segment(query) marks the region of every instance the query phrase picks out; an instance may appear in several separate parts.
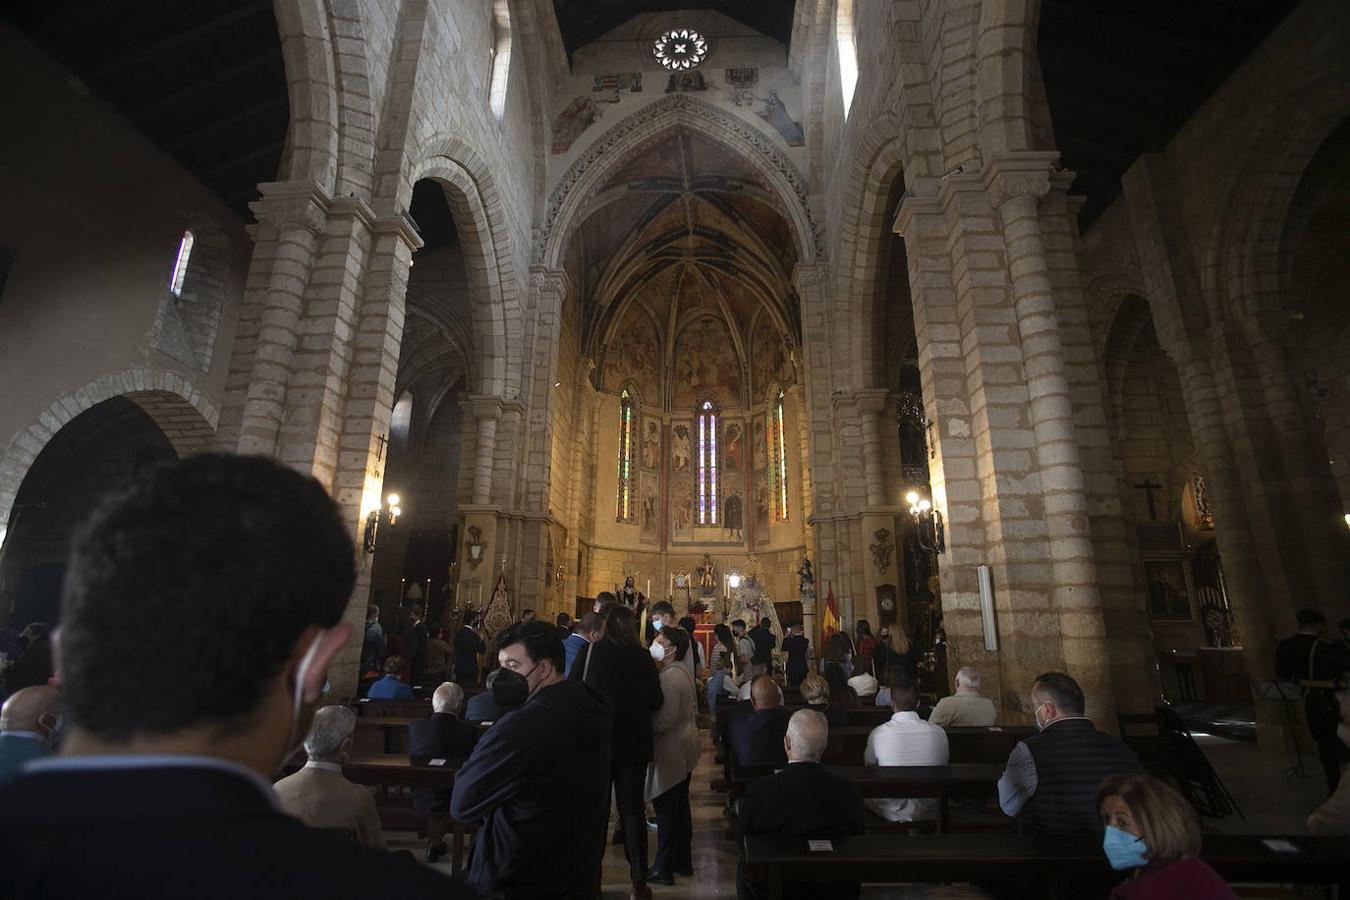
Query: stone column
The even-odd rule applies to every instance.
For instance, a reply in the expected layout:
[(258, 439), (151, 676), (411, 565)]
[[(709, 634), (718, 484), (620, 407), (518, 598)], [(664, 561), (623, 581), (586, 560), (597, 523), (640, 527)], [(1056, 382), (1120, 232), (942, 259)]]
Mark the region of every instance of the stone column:
[(887, 503), (885, 492), (886, 486), (882, 456), (882, 446), (879, 431), (879, 416), (884, 411), (887, 389), (862, 389), (855, 393), (856, 407), (862, 427), (864, 468), (866, 480), (866, 501), (868, 507), (877, 507)]
[(263, 197), (249, 205), (260, 223), (255, 230), (255, 252), (250, 266), (249, 285), (232, 359), (218, 444), (222, 449), (248, 454), (275, 455), (301, 315), (319, 238), (324, 229), (330, 200), (325, 192), (314, 182), (278, 182), (259, 185)]
[(1013, 304), (1020, 338), (1040, 475), (1053, 585), (1053, 601), (1059, 619), (1063, 660), (1088, 695), (1095, 695), (1095, 716), (1109, 724), (1115, 722), (1115, 704), (1094, 550), (1088, 528), (1088, 506), (1056, 313), (1040, 222), (1039, 201), (1049, 192), (1051, 167), (1057, 153), (997, 157), (984, 170), (991, 201), (998, 210), (1008, 251)]
[(473, 415), (476, 425), (475, 456), (471, 502), (476, 505), (485, 505), (492, 501), (492, 479), (495, 457), (497, 424), (502, 412), (502, 399), (494, 396), (473, 395), (466, 402), (467, 410)]

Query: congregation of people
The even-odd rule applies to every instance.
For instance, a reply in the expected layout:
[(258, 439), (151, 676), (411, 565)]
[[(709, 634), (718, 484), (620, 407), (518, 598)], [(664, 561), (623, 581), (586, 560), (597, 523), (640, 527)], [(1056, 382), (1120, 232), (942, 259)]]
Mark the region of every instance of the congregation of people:
[[(940, 767), (950, 762), (950, 729), (995, 727), (999, 716), (974, 667), (956, 671), (953, 693), (926, 709), (919, 669), (924, 650), (897, 624), (830, 635), (816, 666), (799, 622), (785, 628), (780, 649), (771, 618), (717, 624), (706, 655), (695, 622), (662, 600), (639, 610), (604, 592), (587, 614), (541, 622), (531, 609), (492, 636), (471, 612), (453, 634), (406, 606), (386, 633), (378, 605), (367, 611), (360, 661), (367, 702), (429, 702), (426, 715), (408, 725), (408, 765), (454, 768), (453, 786), (413, 788), (411, 807), (426, 820), (423, 861), (434, 864), (447, 853), (446, 836), (457, 824), (473, 831), (463, 877), (451, 878), (406, 851), (390, 854), (373, 793), (345, 776), (359, 720), (351, 706), (329, 700), (328, 670), (353, 634), (342, 618), (355, 580), (354, 547), (334, 503), (314, 480), (263, 459), (205, 455), (152, 470), (100, 506), (76, 542), (64, 595), (58, 655), (45, 628), (29, 629), (28, 645), (50, 662), (10, 688), (0, 715), (0, 850), (12, 897), (89, 895), (132, 854), (138, 859), (138, 892), (151, 896), (286, 896), (321, 893), (452, 897), (599, 897), (608, 846), (621, 843), (632, 897), (697, 877), (690, 787), (704, 749), (700, 697), (730, 781), (734, 767), (765, 769), (727, 809), (737, 837), (790, 836), (827, 840), (862, 834), (878, 823), (930, 832), (938, 814), (934, 798), (870, 798), (822, 764), (832, 733), (864, 705), (889, 708), (891, 716), (871, 730), (857, 766)], [(1045, 671), (1028, 684), (1027, 708), (1037, 730), (1016, 743), (996, 784), (997, 805), (1016, 833), (1097, 838), (1119, 884), (1105, 886), (1113, 898), (1236, 897), (1201, 857), (1201, 830), (1189, 800), (1145, 769), (1132, 749), (1088, 718), (1084, 693), (1071, 674)], [(1350, 834), (1350, 793), (1327, 772), (1335, 794), (1308, 819), (1316, 834)], [(1296, 644), (1281, 650), (1284, 668), (1338, 653), (1308, 615)], [(1329, 719), (1325, 696), (1316, 697), (1319, 741), (1328, 731), (1350, 748), (1350, 700), (1342, 698)], [(789, 885), (788, 897), (857, 896), (858, 883)], [(150, 635), (173, 635), (129, 666), (122, 649)], [(747, 900), (766, 896), (766, 887), (740, 871), (736, 893)], [(800, 693), (801, 706), (789, 708), (784, 690)], [(784, 684), (774, 673), (775, 653), (783, 660)]]

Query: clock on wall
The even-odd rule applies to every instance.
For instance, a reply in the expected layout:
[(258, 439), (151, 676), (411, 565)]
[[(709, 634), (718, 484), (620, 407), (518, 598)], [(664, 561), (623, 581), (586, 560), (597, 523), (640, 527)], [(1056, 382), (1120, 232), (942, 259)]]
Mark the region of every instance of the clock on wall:
[(703, 61), (707, 53), (707, 41), (699, 32), (688, 28), (671, 29), (664, 33), (654, 41), (653, 54), (659, 64), (671, 71), (683, 71), (693, 69)]

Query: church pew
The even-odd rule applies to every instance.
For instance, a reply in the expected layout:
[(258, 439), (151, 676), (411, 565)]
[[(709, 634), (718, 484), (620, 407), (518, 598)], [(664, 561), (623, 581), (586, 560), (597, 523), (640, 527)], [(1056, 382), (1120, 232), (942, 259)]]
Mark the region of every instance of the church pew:
[[(779, 900), (785, 883), (856, 881), (866, 883), (954, 883), (991, 882), (1037, 886), (1038, 895), (1050, 898), (1074, 898), (1085, 878), (1094, 881), (1112, 879), (1097, 836), (1053, 837), (1010, 834), (913, 836), (900, 840), (876, 834), (835, 838), (829, 850), (811, 851), (806, 838), (750, 837), (743, 842), (741, 860), (749, 879), (768, 885), (768, 897)], [(1206, 834), (1201, 857), (1230, 882), (1263, 882), (1337, 885), (1343, 898), (1350, 889), (1350, 838), (1277, 837), (1295, 846), (1298, 852), (1280, 852), (1267, 845), (1265, 836)]]
[[(1034, 729), (1024, 726), (991, 726), (990, 728), (954, 727), (947, 729), (950, 763), (982, 763), (1005, 762), (1017, 743), (1034, 733)], [(865, 726), (851, 726), (830, 730), (828, 747), (821, 762), (829, 765), (854, 765), (862, 763), (868, 738), (874, 728)]]
[(352, 752), (359, 754), (408, 754), (409, 724), (427, 717), (364, 716), (357, 719), (353, 735)]
[[(377, 788), (376, 803), (383, 827), (392, 830), (426, 831), (428, 814), (412, 810), (410, 794), (393, 792), (388, 789), (426, 787), (453, 790), (455, 773), (463, 759), (447, 759), (443, 765), (432, 766), (427, 759), (410, 760), (407, 755), (376, 753), (351, 753), (343, 764), (343, 775), (353, 782)], [(467, 836), (474, 828), (450, 819), (451, 848), (450, 853), (452, 874), (458, 874), (462, 869)]]
[[(865, 799), (900, 798), (934, 798), (938, 800), (937, 834), (945, 834), (951, 829), (950, 800), (956, 798), (984, 800), (992, 795), (1003, 769), (1002, 764), (955, 764), (942, 766), (905, 766), (871, 767), (859, 765), (839, 766), (825, 765), (826, 771), (853, 783)], [(728, 796), (739, 800), (755, 779), (772, 774), (772, 768), (742, 768), (733, 764)], [(1011, 820), (1006, 820), (1007, 829), (1011, 830)]]
[[(430, 699), (400, 700), (373, 700), (366, 697), (354, 702), (353, 707), (358, 717), (371, 716), (381, 717), (398, 716), (417, 718), (424, 718), (432, 714), (432, 704)], [(483, 688), (478, 687), (464, 689), (466, 699), (482, 692)]]

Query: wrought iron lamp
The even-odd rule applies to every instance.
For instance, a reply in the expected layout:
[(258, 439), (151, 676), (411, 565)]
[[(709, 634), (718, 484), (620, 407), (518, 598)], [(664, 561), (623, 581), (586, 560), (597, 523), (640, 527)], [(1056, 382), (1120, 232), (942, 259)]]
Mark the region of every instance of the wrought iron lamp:
[(387, 496), (385, 506), (372, 510), (367, 517), (364, 532), (364, 549), (366, 553), (373, 554), (383, 549), (387, 544), (388, 536), (393, 530), (402, 513), (399, 495), (394, 492)]
[(921, 497), (917, 491), (909, 491), (905, 498), (909, 505), (909, 511), (915, 523), (916, 529), (916, 536), (920, 549), (929, 553), (940, 554), (945, 552), (945, 529), (942, 515), (927, 498)]

